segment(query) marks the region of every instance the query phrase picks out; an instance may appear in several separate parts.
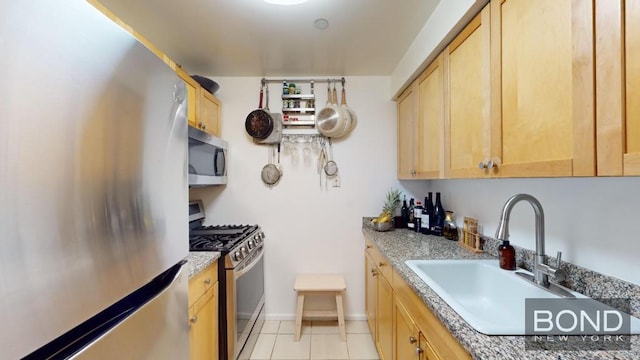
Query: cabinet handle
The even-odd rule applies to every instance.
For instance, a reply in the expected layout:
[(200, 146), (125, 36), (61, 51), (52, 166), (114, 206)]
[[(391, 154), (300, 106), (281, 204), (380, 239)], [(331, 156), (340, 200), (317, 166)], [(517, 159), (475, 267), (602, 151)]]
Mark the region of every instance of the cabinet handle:
[(378, 264), (379, 267), (385, 266), (387, 264), (384, 262), (380, 261)]
[(414, 176), (416, 175), (416, 171), (415, 170), (411, 170), (410, 173), (413, 177)]
[(424, 350), (419, 347), (417, 347), (415, 348), (416, 356), (418, 356), (424, 352)]
[(211, 284), (211, 280), (212, 279), (208, 278), (204, 280), (204, 283), (207, 285)]
[(194, 315), (194, 316), (190, 318), (190, 322), (195, 324), (195, 322), (196, 324), (198, 319), (197, 316)]
[(371, 272), (372, 276), (377, 276), (378, 274), (378, 273), (375, 269), (371, 269)]
[(495, 168), (497, 168), (497, 163), (491, 160), (490, 160), (485, 163), (486, 162), (480, 162), (478, 166), (480, 170)]
[(366, 249), (370, 249), (372, 246), (370, 245), (366, 245)]
[(203, 124), (202, 126), (202, 130), (206, 130), (206, 124)]
[(415, 344), (417, 341), (415, 337), (411, 336), (410, 335), (409, 340), (410, 344)]

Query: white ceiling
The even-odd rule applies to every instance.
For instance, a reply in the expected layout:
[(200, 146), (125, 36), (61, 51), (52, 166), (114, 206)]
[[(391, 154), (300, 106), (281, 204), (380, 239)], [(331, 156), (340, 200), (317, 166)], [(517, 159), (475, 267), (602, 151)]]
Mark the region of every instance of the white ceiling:
[[(213, 76), (251, 76), (390, 75), (440, 0), (310, 0), (306, 3), (292, 6), (279, 6), (265, 3), (260, 0), (102, 0), (103, 4), (157, 46), (176, 62), (184, 66), (189, 73)], [(318, 17), (329, 20), (329, 28), (325, 30), (314, 29), (313, 23)]]

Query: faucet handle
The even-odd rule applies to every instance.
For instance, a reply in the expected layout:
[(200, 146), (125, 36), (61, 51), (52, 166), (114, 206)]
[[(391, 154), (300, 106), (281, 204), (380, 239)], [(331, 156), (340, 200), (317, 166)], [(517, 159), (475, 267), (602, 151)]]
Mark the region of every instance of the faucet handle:
[(559, 251), (558, 250), (556, 259), (556, 263), (555, 267), (558, 269), (560, 268), (561, 262), (562, 253), (563, 252)]

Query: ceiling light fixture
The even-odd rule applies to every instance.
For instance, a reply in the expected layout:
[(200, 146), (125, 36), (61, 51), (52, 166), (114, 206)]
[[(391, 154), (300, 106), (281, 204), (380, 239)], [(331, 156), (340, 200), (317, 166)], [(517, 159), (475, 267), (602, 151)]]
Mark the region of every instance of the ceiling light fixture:
[(314, 20), (314, 26), (316, 29), (323, 30), (329, 27), (329, 23), (327, 19), (321, 18)]
[(263, 0), (267, 3), (278, 5), (295, 5), (303, 3), (307, 1), (308, 0)]

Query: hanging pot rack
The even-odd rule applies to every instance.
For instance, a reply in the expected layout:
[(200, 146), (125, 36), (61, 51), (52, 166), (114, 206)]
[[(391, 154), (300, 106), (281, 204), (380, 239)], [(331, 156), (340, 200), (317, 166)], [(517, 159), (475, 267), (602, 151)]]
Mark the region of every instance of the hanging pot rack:
[(261, 82), (264, 87), (267, 83), (280, 83), (284, 82), (293, 81), (303, 83), (333, 83), (340, 82), (344, 86), (346, 82), (345, 77), (337, 78), (315, 79), (299, 79), (295, 78), (287, 80), (283, 78), (279, 79), (273, 79), (261, 78)]
[[(280, 78), (269, 78), (263, 77), (260, 84), (264, 87), (271, 83), (295, 82), (296, 83), (309, 83), (312, 87), (317, 83), (325, 83), (329, 84), (334, 83), (340, 83), (344, 87), (346, 83), (345, 77), (335, 78)], [(283, 128), (282, 132), (283, 140), (295, 141), (300, 142), (313, 142), (315, 138), (323, 138), (324, 136), (318, 132), (316, 128), (309, 129), (289, 128)]]

